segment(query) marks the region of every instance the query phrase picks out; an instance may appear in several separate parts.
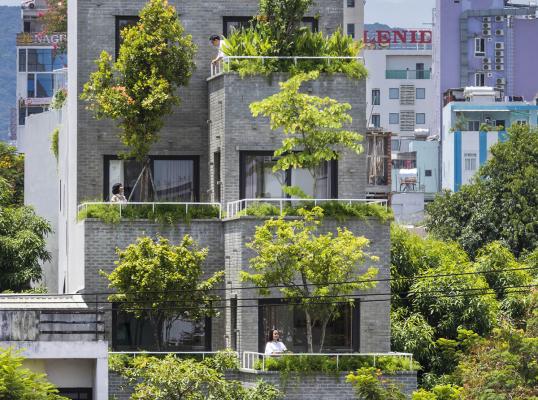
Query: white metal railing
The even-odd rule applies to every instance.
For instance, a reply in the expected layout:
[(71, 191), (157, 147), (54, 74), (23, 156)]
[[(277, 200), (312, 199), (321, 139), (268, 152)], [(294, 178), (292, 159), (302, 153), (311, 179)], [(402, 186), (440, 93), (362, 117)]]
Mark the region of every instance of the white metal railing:
[[(204, 351), (198, 352), (176, 351), (178, 352), (172, 351), (109, 351), (109, 354), (127, 355), (131, 355), (135, 356), (140, 355), (165, 355), (172, 354), (182, 356), (201, 356), (203, 360), (206, 357), (214, 356), (220, 352), (216, 351)], [(239, 358), (238, 352), (234, 352), (238, 358)]]
[(235, 60), (246, 60), (250, 59), (255, 60), (259, 60), (263, 63), (267, 60), (277, 59), (280, 60), (293, 60), (296, 65), (299, 60), (324, 60), (330, 64), (331, 60), (352, 60), (364, 62), (364, 58), (360, 56), (353, 57), (351, 56), (226, 56), (222, 59), (215, 63), (211, 63), (211, 77), (218, 75), (222, 73), (230, 72), (230, 63)]
[(68, 69), (66, 68), (60, 68), (62, 69), (57, 69), (53, 71), (54, 76), (53, 85), (53, 97), (60, 90), (67, 90), (68, 74)]
[(122, 211), (125, 207), (138, 206), (151, 206), (153, 212), (155, 212), (155, 208), (162, 205), (170, 205), (185, 208), (185, 213), (188, 214), (189, 208), (194, 208), (200, 206), (213, 206), (218, 208), (219, 212), (219, 219), (222, 219), (222, 207), (220, 203), (212, 202), (85, 202), (78, 205), (78, 212), (85, 210), (87, 210), (88, 206), (97, 205), (106, 205), (117, 206), (119, 209), (119, 213), (120, 219), (122, 215)]
[(323, 356), (333, 358), (335, 358), (336, 368), (338, 370), (340, 363), (340, 359), (347, 357), (369, 357), (373, 358), (373, 366), (376, 367), (376, 361), (381, 357), (399, 357), (408, 359), (409, 365), (409, 370), (413, 370), (413, 354), (409, 353), (390, 352), (388, 353), (285, 353), (281, 355), (267, 355), (263, 353), (251, 352), (245, 351), (242, 355), (242, 368), (248, 370), (258, 370), (265, 371), (266, 361), (267, 358), (286, 356), (290, 356), (294, 357), (299, 356)]
[(287, 205), (298, 203), (306, 203), (313, 204), (316, 206), (326, 202), (335, 202), (352, 205), (353, 204), (377, 204), (388, 208), (388, 201), (380, 199), (306, 199), (284, 198), (258, 198), (256, 199), (244, 199), (227, 203), (227, 218), (235, 218), (240, 212), (246, 210), (251, 206), (262, 203), (273, 204), (279, 208), (280, 215), (282, 215)]

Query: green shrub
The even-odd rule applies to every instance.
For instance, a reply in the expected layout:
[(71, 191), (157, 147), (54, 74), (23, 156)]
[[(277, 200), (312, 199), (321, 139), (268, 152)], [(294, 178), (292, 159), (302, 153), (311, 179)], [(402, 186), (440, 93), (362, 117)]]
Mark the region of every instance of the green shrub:
[[(122, 204), (93, 204), (85, 207), (78, 213), (78, 219), (83, 220), (87, 218), (93, 218), (98, 219), (108, 224), (117, 224), (123, 219), (127, 219), (131, 220), (138, 219), (145, 219), (165, 225), (167, 224), (172, 225), (182, 222), (188, 222), (193, 219), (212, 219), (219, 218), (219, 207), (210, 205), (191, 205), (187, 211), (185, 205), (161, 204), (136, 205)], [(120, 206), (121, 208), (121, 217), (120, 214)]]
[(59, 154), (59, 128), (55, 128), (52, 133), (51, 136), (51, 145), (50, 149), (58, 162)]
[(54, 109), (59, 110), (62, 108), (65, 103), (67, 99), (67, 91), (64, 89), (60, 89), (55, 93), (51, 103), (51, 107)]
[(355, 372), (348, 375), (346, 380), (354, 386), (358, 398), (365, 400), (405, 400), (406, 396), (402, 392), (398, 386), (382, 378), (382, 374), (379, 369), (371, 368), (360, 368)]

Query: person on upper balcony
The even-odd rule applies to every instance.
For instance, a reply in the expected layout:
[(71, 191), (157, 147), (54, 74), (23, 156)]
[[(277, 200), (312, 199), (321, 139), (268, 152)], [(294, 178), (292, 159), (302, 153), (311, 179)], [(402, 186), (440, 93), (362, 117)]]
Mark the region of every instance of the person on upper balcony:
[(212, 65), (218, 65), (221, 61), (225, 59), (224, 48), (225, 44), (225, 40), (219, 35), (211, 35), (210, 37), (210, 41), (212, 45), (218, 49), (217, 57), (216, 58), (212, 60)]
[(278, 329), (271, 329), (269, 332), (265, 350), (265, 355), (277, 355), (282, 354), (287, 351), (286, 347), (280, 340), (280, 335)]
[(112, 196), (110, 200), (110, 202), (117, 203), (126, 203), (127, 199), (124, 194), (124, 188), (122, 184), (121, 183), (117, 183), (112, 186)]

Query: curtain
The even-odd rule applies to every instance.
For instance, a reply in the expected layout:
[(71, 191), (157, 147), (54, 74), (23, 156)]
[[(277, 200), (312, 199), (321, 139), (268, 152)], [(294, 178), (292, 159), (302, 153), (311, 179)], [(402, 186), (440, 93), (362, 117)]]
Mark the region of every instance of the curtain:
[(195, 201), (194, 160), (154, 160), (153, 165), (154, 169), (153, 176), (155, 187), (155, 201), (169, 201), (190, 202)]

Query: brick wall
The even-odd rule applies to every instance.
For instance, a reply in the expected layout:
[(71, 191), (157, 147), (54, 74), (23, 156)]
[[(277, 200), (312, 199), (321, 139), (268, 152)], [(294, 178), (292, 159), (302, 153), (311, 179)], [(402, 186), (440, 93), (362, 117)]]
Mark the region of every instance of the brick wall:
[[(219, 189), (215, 187), (212, 179), (210, 183), (210, 192), (220, 189), (222, 198), (225, 202), (234, 201), (240, 198), (240, 151), (273, 151), (281, 146), (284, 134), (271, 131), (267, 119), (253, 119), (249, 107), (252, 102), (261, 100), (279, 91), (279, 83), (290, 77), (286, 74), (275, 74), (270, 77), (262, 76), (253, 76), (241, 78), (236, 74), (224, 74), (209, 80), (210, 123), (210, 162), (214, 163), (213, 154), (217, 151), (221, 151), (221, 184)], [(350, 111), (353, 121), (349, 129), (364, 133), (366, 120), (365, 113), (365, 81), (352, 80), (341, 74), (323, 75), (317, 81), (304, 83), (303, 89), (314, 95), (330, 97), (342, 102), (350, 103), (352, 107)], [(345, 151), (338, 163), (338, 198), (364, 198), (366, 193), (366, 153), (358, 155)], [(213, 177), (213, 165), (210, 164), (210, 173)]]
[[(200, 194), (202, 199), (206, 199), (209, 187), (208, 158), (209, 143), (208, 136), (209, 103), (207, 93), (207, 79), (210, 69), (210, 60), (215, 57), (216, 51), (207, 40), (212, 33), (221, 34), (223, 27), (223, 16), (243, 16), (254, 15), (258, 8), (258, 1), (246, 0), (212, 0), (210, 1), (170, 1), (175, 4), (186, 32), (192, 36), (198, 50), (195, 61), (197, 68), (187, 87), (180, 90), (182, 102), (166, 120), (165, 126), (160, 133), (160, 141), (152, 146), (151, 155), (200, 155)], [(115, 51), (115, 16), (137, 16), (140, 10), (145, 4), (147, 0), (85, 0), (78, 2), (78, 70), (77, 83), (79, 95), (91, 72), (95, 70), (94, 61), (104, 49), (112, 55)], [(97, 121), (85, 108), (85, 104), (78, 100), (77, 147), (77, 178), (78, 182), (77, 204), (84, 200), (101, 198), (103, 189), (103, 156), (116, 154), (124, 150), (117, 136), (117, 129), (114, 122), (107, 120)], [(319, 26), (322, 31), (331, 32), (341, 25), (343, 20), (342, 0), (318, 0), (308, 15), (320, 15)]]

